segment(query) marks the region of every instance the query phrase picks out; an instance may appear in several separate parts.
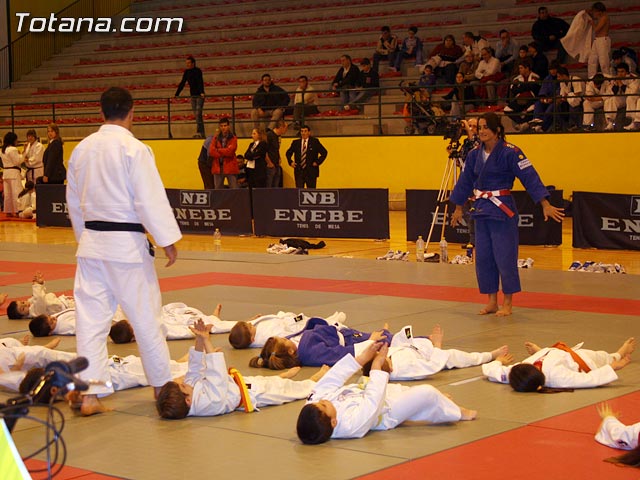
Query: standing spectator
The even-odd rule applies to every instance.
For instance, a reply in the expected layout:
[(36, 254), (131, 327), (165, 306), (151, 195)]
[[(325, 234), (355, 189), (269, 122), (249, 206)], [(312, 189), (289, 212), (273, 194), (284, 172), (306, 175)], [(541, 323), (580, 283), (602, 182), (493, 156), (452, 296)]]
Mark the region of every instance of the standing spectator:
[(362, 104), (366, 103), (372, 96), (379, 94), (379, 76), (378, 72), (372, 69), (370, 61), (368, 58), (363, 58), (360, 63), (361, 69), (360, 75), (355, 96), (349, 105), (350, 108), (354, 108), (358, 110), (362, 108)]
[(34, 129), (29, 129), (27, 132), (27, 142), (24, 147), (23, 154), (25, 166), (27, 167), (26, 178), (27, 181), (31, 181), (35, 183), (37, 178), (42, 177), (44, 171), (43, 160), (44, 148), (42, 144), (39, 140)]
[(497, 58), (493, 56), (493, 51), (491, 47), (486, 47), (481, 50), (481, 59), (475, 72), (476, 79), (479, 80), (482, 85), (479, 96), (482, 98), (488, 98), (490, 103), (494, 103), (496, 100), (496, 83), (504, 78), (504, 75), (501, 71), (501, 67), (500, 62)]
[(23, 156), (18, 152), (17, 145), (18, 136), (13, 132), (8, 132), (4, 137), (0, 155), (0, 160), (2, 161), (3, 173), (4, 211), (7, 217), (18, 217), (18, 194), (22, 191), (21, 174), (21, 170), (20, 166), (23, 161)]
[(443, 78), (446, 84), (451, 85), (455, 82), (455, 77), (458, 70), (456, 61), (462, 57), (465, 53), (462, 47), (456, 44), (454, 36), (449, 33), (443, 37), (443, 42), (435, 46), (431, 52), (427, 61), (426, 65), (431, 65), (437, 78)]
[(583, 118), (582, 127), (584, 131), (595, 131), (594, 112), (597, 109), (604, 108), (604, 95), (608, 88), (608, 83), (603, 74), (598, 73), (588, 82), (585, 88), (585, 93), (583, 101)]
[(316, 104), (317, 96), (313, 87), (309, 85), (307, 76), (302, 75), (298, 77), (298, 85), (294, 97), (293, 120), (294, 118), (293, 127), (296, 131), (304, 121), (306, 116), (320, 113)]
[(395, 64), (395, 58), (397, 54), (398, 46), (398, 39), (396, 35), (392, 34), (388, 26), (383, 26), (381, 30), (381, 35), (378, 41), (373, 57), (373, 68), (377, 73), (379, 70), (379, 60), (388, 60), (389, 65), (392, 69)]
[(43, 162), (44, 170), (42, 179), (42, 183), (55, 184), (63, 184), (66, 178), (66, 170), (64, 165), (63, 150), (63, 143), (59, 131), (59, 127), (54, 123), (50, 123), (47, 128), (47, 135), (49, 139), (48, 146), (43, 155)]
[(539, 78), (536, 74), (531, 71), (531, 61), (528, 59), (519, 65), (519, 75), (514, 78), (510, 86), (509, 95), (509, 101), (507, 105), (504, 109), (504, 113), (512, 119), (516, 130), (523, 131), (529, 128), (529, 122), (532, 118), (536, 97), (540, 89)]
[(352, 102), (356, 95), (355, 88), (358, 85), (360, 77), (360, 71), (352, 62), (351, 57), (345, 54), (340, 57), (341, 66), (332, 82), (332, 89), (340, 94), (341, 103), (346, 111), (349, 109), (349, 104)]
[(267, 131), (267, 150), (265, 159), (266, 161), (266, 188), (276, 188), (282, 186), (282, 174), (280, 150), (281, 138), (286, 132), (288, 128), (287, 123), (282, 119), (275, 122), (275, 129)]
[(261, 76), (262, 85), (259, 87), (254, 95), (252, 102), (253, 109), (251, 113), (251, 117), (254, 123), (254, 128), (260, 128), (262, 119), (266, 118), (270, 119), (269, 128), (275, 128), (276, 122), (282, 119), (284, 115), (284, 109), (289, 105), (290, 99), (285, 90), (273, 83), (270, 74), (266, 73)]
[(407, 36), (403, 41), (400, 50), (397, 55), (394, 67), (396, 71), (401, 71), (402, 61), (406, 58), (415, 57), (415, 65), (418, 66), (423, 64), (423, 45), (421, 40), (417, 35), (418, 27), (412, 26), (408, 28)]
[(569, 70), (563, 66), (559, 66), (557, 70), (557, 77), (560, 83), (559, 100), (558, 110), (560, 114), (559, 120), (562, 130), (567, 130), (571, 131), (578, 130), (582, 123), (582, 108), (583, 96), (585, 89), (582, 79), (577, 76), (570, 75)]
[(203, 188), (208, 190), (210, 189), (214, 189), (214, 180), (212, 172), (212, 159), (209, 155), (209, 150), (214, 136), (208, 136), (203, 143), (198, 159), (198, 166), (203, 184)]
[(464, 51), (463, 60), (459, 66), (459, 71), (463, 76), (465, 82), (470, 83), (475, 80), (475, 72), (480, 61), (476, 60), (471, 50)]
[(286, 157), (289, 165), (294, 167), (294, 173), (296, 188), (316, 188), (317, 177), (319, 176), (319, 166), (323, 163), (326, 158), (328, 153), (326, 149), (316, 137), (312, 137), (310, 127), (302, 125), (300, 129), (301, 138), (294, 140), (289, 148), (286, 152)]
[(237, 188), (237, 174), (239, 173), (238, 164), (236, 159), (237, 141), (236, 135), (231, 131), (229, 119), (225, 117), (219, 120), (219, 132), (214, 137), (209, 150), (209, 156), (213, 159), (212, 164), (212, 172), (214, 179), (214, 189), (220, 189), (224, 188), (224, 180), (227, 179), (230, 188)]
[(549, 72), (549, 62), (546, 56), (541, 52), (540, 47), (536, 42), (531, 42), (528, 46), (528, 54), (531, 59), (532, 63), (532, 71), (536, 74), (541, 78), (545, 78)]
[(196, 120), (197, 128), (197, 132), (193, 138), (205, 138), (205, 133), (203, 117), (203, 111), (205, 95), (203, 76), (201, 69), (196, 66), (196, 61), (193, 56), (189, 55), (186, 60), (186, 68), (174, 96), (177, 98), (187, 82), (189, 85), (192, 110)]
[(244, 155), (246, 162), (245, 169), (247, 177), (247, 182), (250, 188), (262, 188), (266, 187), (267, 175), (267, 166), (266, 157), (268, 145), (267, 134), (264, 129), (256, 129), (254, 128), (251, 133), (252, 141)]
[[(636, 107), (640, 86), (640, 80), (629, 72), (629, 66), (625, 63), (620, 63), (617, 67), (617, 73), (616, 77), (608, 82), (608, 87), (604, 103), (606, 123), (605, 131), (613, 131), (615, 128), (615, 121), (617, 116), (618, 110), (626, 108), (628, 115), (636, 116)], [(633, 129), (635, 129), (635, 122), (631, 124)]]
[[(471, 51), (473, 54), (475, 59), (479, 61), (481, 57), (481, 50), (484, 48), (489, 47), (489, 44), (486, 39), (480, 36), (475, 35), (471, 32), (466, 32), (463, 34), (463, 38), (462, 42), (466, 51)], [(457, 61), (460, 62), (461, 58)]]
[(611, 39), (609, 36), (610, 21), (605, 6), (602, 2), (596, 2), (592, 5), (591, 12), (594, 21), (593, 30), (594, 38), (589, 56), (587, 61), (588, 65), (588, 77), (590, 78), (598, 72), (598, 64), (602, 73), (606, 75), (610, 72), (610, 62), (609, 58), (611, 47)]
[(569, 29), (569, 24), (565, 21), (559, 18), (550, 16), (547, 7), (538, 7), (538, 18), (532, 26), (531, 35), (536, 43), (540, 44), (540, 54), (557, 48), (557, 60), (561, 63), (565, 63), (567, 54), (560, 40), (566, 35)]
[(89, 360), (89, 367), (78, 375), (85, 380), (94, 379), (109, 383), (100, 385), (92, 384), (82, 399), (81, 414), (90, 415), (107, 411), (97, 396), (113, 393), (108, 368), (107, 338), (115, 310), (119, 303), (133, 327), (147, 379), (157, 395), (161, 386), (172, 379), (169, 352), (159, 320), (161, 316), (161, 296), (154, 264), (154, 251), (146, 236), (146, 230), (163, 249), (168, 259), (167, 268), (177, 260), (176, 242), (182, 237), (160, 178), (151, 149), (136, 139), (131, 132), (133, 121), (133, 99), (127, 90), (114, 86), (102, 94), (100, 101), (104, 123), (97, 132), (82, 140), (74, 150), (69, 163), (69, 178), (66, 195), (69, 214), (78, 245), (75, 285), (77, 352)]
[(506, 29), (503, 29), (499, 31), (500, 39), (497, 43), (495, 51), (495, 56), (500, 62), (502, 72), (508, 77), (513, 73), (514, 60), (518, 57), (519, 48), (517, 43)]
[(560, 89), (560, 85), (557, 78), (558, 64), (554, 59), (549, 68), (549, 74), (543, 80), (534, 107), (534, 117), (529, 124), (536, 133), (540, 133), (549, 129), (556, 119), (556, 107)]

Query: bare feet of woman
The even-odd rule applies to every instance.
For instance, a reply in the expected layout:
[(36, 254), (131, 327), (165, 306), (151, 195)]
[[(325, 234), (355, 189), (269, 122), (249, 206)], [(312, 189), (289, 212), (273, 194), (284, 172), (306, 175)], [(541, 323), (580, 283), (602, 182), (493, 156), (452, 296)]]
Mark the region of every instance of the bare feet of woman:
[(498, 305), (493, 303), (489, 303), (488, 305), (481, 309), (478, 313), (480, 315), (485, 315), (495, 313), (499, 312), (498, 311)]
[(61, 339), (59, 338), (55, 338), (43, 346), (46, 348), (51, 349), (56, 349), (57, 347), (60, 343)]
[(462, 407), (460, 407), (461, 415), (461, 419), (459, 420), (463, 421), (474, 420), (477, 416), (477, 412), (476, 410), (472, 410)]
[(635, 350), (636, 342), (635, 337), (631, 337), (626, 340), (618, 350), (617, 352), (621, 357), (625, 357), (626, 355), (630, 355)]
[(433, 327), (431, 334), (430, 333), (429, 338), (433, 345), (437, 348), (442, 348), (442, 345), (444, 333), (442, 328), (441, 325), (437, 324)]
[(292, 378), (297, 375), (300, 371), (302, 367), (297, 366), (280, 373), (278, 376), (282, 378)]
[(113, 410), (103, 405), (96, 395), (84, 395), (82, 399), (82, 403), (80, 407), (80, 413), (84, 416), (89, 416), (102, 413), (108, 412)]
[(530, 355), (537, 353), (542, 348), (536, 344), (532, 342), (527, 342), (524, 344), (527, 351)]
[(509, 316), (512, 314), (512, 310), (511, 306), (509, 306), (503, 305), (503, 307), (497, 311), (495, 312), (496, 316), (501, 317)]
[(491, 352), (491, 356), (492, 360), (494, 360), (499, 356), (508, 354), (509, 350), (507, 345), (504, 345), (492, 351)]
[(28, 346), (32, 336), (31, 334), (26, 334), (21, 338), (20, 342), (25, 346)]
[(319, 371), (318, 371), (310, 377), (310, 379), (317, 382), (318, 381), (331, 369), (328, 365), (323, 365), (320, 369)]

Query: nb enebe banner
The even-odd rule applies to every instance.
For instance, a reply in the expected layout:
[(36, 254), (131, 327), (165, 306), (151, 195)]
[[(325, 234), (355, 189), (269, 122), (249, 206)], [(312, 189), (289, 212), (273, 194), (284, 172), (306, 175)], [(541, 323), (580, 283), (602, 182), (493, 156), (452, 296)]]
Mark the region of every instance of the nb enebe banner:
[(66, 201), (66, 186), (57, 184), (53, 185), (41, 184), (36, 184), (37, 211), (36, 222), (37, 226), (49, 226), (72, 227), (69, 219)]
[(578, 192), (573, 193), (573, 248), (627, 249), (640, 250), (640, 195), (630, 195)]
[[(534, 204), (529, 195), (523, 191), (512, 191), (519, 214), (519, 231), (520, 245), (560, 245), (562, 241), (562, 227), (560, 223), (553, 221), (544, 221), (541, 207)], [(438, 190), (406, 190), (406, 207), (407, 241), (415, 241), (420, 234), (426, 240), (435, 212)], [(454, 229), (449, 224), (454, 205), (448, 204), (445, 234), (447, 241), (455, 243), (466, 243), (469, 239), (469, 232), (466, 219)], [(440, 207), (432, 236), (431, 242), (439, 242), (444, 216), (444, 206)], [(550, 202), (557, 207), (562, 205), (562, 190), (555, 190), (550, 192)]]
[(307, 237), (351, 238), (371, 238), (378, 239), (389, 238), (388, 189), (319, 189), (315, 190), (295, 189), (253, 189), (253, 206), (255, 234), (284, 237), (292, 236)]

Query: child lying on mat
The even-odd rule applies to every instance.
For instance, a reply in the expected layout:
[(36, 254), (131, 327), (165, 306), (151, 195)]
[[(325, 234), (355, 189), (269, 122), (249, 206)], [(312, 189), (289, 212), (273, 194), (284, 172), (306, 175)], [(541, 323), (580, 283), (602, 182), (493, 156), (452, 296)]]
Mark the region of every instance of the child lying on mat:
[(602, 420), (595, 438), (598, 442), (610, 447), (626, 450), (630, 451), (618, 457), (613, 457), (605, 460), (613, 463), (637, 467), (640, 467), (640, 448), (639, 444), (640, 428), (640, 423), (629, 425), (624, 425), (618, 418), (620, 414), (613, 411), (607, 403), (604, 402), (597, 406), (597, 410)]
[(32, 298), (23, 301), (19, 300), (11, 301), (7, 307), (7, 314), (10, 319), (20, 319), (31, 318), (43, 314), (47, 314), (51, 315), (70, 308), (75, 308), (75, 302), (73, 298), (65, 295), (58, 295), (46, 292), (45, 281), (41, 272), (36, 272), (33, 278), (32, 285)]

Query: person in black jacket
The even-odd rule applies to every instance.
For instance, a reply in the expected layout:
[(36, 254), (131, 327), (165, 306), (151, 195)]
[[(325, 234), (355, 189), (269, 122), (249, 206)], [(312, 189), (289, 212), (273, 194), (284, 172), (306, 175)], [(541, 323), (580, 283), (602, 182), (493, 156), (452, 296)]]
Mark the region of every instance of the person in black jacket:
[(54, 123), (50, 123), (47, 128), (47, 135), (49, 139), (49, 144), (43, 155), (44, 174), (41, 178), (41, 183), (56, 184), (63, 184), (66, 178), (66, 171), (63, 160), (63, 143), (59, 133), (59, 127)]
[(201, 69), (196, 66), (196, 62), (193, 56), (188, 56), (186, 60), (186, 70), (184, 71), (182, 79), (175, 93), (176, 98), (179, 96), (186, 83), (189, 83), (192, 110), (196, 119), (197, 127), (197, 132), (193, 138), (205, 138), (205, 134), (203, 116), (203, 110), (205, 94), (203, 76)]
[(296, 188), (316, 188), (317, 177), (319, 176), (319, 166), (326, 158), (328, 153), (326, 149), (317, 138), (311, 136), (311, 130), (309, 126), (303, 125), (300, 128), (301, 139), (294, 139), (286, 153), (286, 157), (289, 165), (294, 167), (294, 173)]
[(269, 129), (274, 129), (277, 122), (283, 118), (285, 108), (289, 105), (290, 99), (285, 90), (273, 83), (270, 74), (266, 73), (261, 76), (262, 85), (259, 87), (254, 95), (252, 103), (253, 109), (251, 112), (251, 117), (254, 123), (254, 128), (261, 128), (261, 119), (270, 118)]
[(345, 54), (340, 57), (341, 67), (336, 74), (332, 83), (332, 89), (340, 95), (341, 103), (346, 110), (350, 109), (348, 104), (352, 103), (357, 93), (354, 89), (358, 86), (360, 79), (360, 71), (357, 66), (353, 65), (350, 56)]
[(567, 33), (569, 29), (569, 24), (560, 18), (550, 16), (547, 7), (538, 7), (538, 20), (535, 21), (532, 27), (531, 34), (533, 38), (541, 47), (540, 53), (555, 49), (557, 49), (557, 60), (561, 63), (565, 62), (567, 54), (560, 41)]

